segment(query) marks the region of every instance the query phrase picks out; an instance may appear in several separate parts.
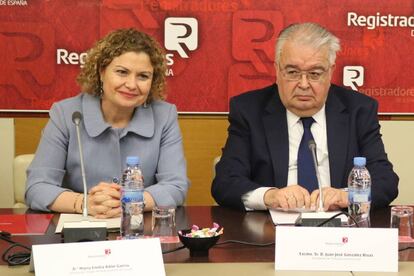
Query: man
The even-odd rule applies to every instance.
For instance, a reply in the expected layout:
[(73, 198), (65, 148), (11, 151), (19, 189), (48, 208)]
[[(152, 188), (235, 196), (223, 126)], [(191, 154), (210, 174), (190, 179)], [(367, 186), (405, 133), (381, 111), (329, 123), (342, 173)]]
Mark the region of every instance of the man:
[[(398, 194), (398, 176), (393, 172), (392, 165), (388, 160), (381, 137), (377, 113), (378, 106), (375, 100), (362, 94), (330, 84), (335, 65), (336, 52), (340, 50), (339, 39), (322, 27), (313, 23), (294, 24), (283, 30), (279, 36), (276, 48), (276, 84), (265, 88), (249, 92), (232, 98), (230, 102), (228, 137), (220, 162), (216, 165), (216, 176), (212, 185), (212, 195), (220, 205), (249, 210), (261, 210), (269, 208), (304, 208), (313, 209), (317, 207), (319, 195), (317, 180), (309, 148), (303, 149), (302, 144), (306, 137), (317, 144), (317, 166), (323, 191), (323, 210), (334, 210), (347, 207), (348, 203), (347, 180), (348, 175), (353, 166), (353, 157), (360, 156), (366, 157), (372, 181), (371, 196), (373, 208), (387, 206)], [(309, 176), (309, 165), (304, 161), (306, 157), (313, 167), (313, 176)]]

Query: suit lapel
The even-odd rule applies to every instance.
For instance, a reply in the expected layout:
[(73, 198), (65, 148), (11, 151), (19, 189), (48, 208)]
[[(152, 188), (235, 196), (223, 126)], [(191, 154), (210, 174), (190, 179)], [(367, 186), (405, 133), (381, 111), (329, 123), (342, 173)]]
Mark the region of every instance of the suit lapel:
[(340, 100), (334, 93), (334, 88), (331, 86), (326, 103), (326, 112), (327, 134), (328, 149), (329, 155), (330, 178), (332, 187), (340, 188), (343, 183), (342, 182), (345, 178), (346, 164), (348, 148), (349, 134), (349, 114), (346, 112), (345, 107)]
[(289, 148), (286, 113), (286, 109), (281, 102), (277, 90), (274, 95), (266, 106), (262, 120), (263, 122), (265, 135), (267, 142), (274, 172), (274, 182), (276, 187), (285, 187), (287, 184), (287, 178), (289, 158)]

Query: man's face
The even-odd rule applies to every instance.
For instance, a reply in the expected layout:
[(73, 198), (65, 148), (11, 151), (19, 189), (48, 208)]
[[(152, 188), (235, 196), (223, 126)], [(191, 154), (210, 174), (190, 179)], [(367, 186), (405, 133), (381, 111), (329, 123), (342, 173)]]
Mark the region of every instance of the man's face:
[(309, 46), (300, 45), (288, 40), (283, 47), (279, 63), (276, 67), (277, 81), (280, 97), (282, 102), (286, 108), (295, 114), (300, 117), (310, 117), (319, 111), (325, 103), (328, 93), (331, 81), (334, 65), (330, 65), (328, 51), (327, 47), (316, 49)]

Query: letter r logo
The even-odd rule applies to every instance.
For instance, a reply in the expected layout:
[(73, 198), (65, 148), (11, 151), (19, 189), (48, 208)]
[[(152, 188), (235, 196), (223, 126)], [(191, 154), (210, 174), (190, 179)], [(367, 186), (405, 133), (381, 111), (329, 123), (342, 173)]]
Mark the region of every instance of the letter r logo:
[(188, 52), (197, 49), (198, 45), (198, 23), (197, 19), (193, 18), (185, 17), (170, 17), (165, 19), (164, 42), (165, 46), (167, 50), (172, 50), (177, 51), (182, 58), (188, 58)]
[(357, 87), (361, 87), (364, 83), (364, 67), (360, 66), (345, 66), (343, 70), (343, 82), (344, 86), (350, 86), (353, 90), (357, 91)]

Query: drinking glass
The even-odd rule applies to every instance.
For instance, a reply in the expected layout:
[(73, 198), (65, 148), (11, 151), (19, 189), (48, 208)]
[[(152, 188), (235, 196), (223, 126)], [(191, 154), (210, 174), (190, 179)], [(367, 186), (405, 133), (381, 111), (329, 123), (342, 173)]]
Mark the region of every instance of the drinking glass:
[(155, 206), (152, 211), (152, 236), (160, 238), (161, 242), (165, 242), (166, 243), (171, 242), (175, 242), (179, 239), (176, 232), (175, 215), (175, 208), (169, 207), (163, 207)]
[(393, 228), (398, 228), (399, 230), (399, 237), (403, 239), (412, 239), (413, 235), (412, 236), (413, 226), (413, 207), (407, 206), (393, 206), (391, 209), (391, 214), (390, 227)]

